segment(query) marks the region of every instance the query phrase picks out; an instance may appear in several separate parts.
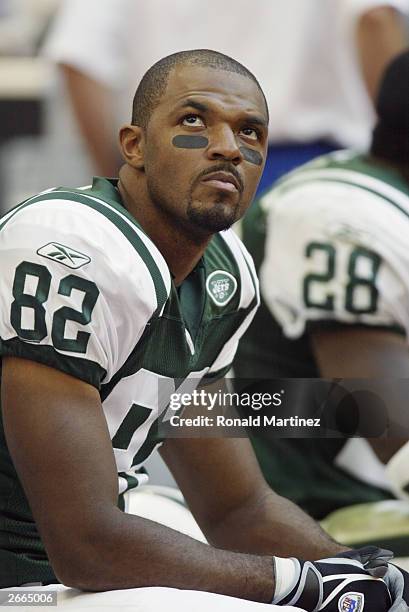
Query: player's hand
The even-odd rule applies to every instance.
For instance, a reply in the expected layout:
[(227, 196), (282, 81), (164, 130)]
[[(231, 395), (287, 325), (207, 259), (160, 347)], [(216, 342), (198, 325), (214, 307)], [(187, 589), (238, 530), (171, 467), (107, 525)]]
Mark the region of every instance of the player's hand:
[(355, 560), (362, 564), (365, 569), (373, 576), (379, 578), (383, 578), (388, 571), (389, 563), (392, 560), (394, 553), (388, 550), (379, 548), (375, 546), (367, 546), (359, 549), (353, 549), (337, 554), (336, 557)]
[(383, 579), (388, 587), (392, 601), (392, 607), (390, 608), (390, 612), (409, 612), (409, 573), (402, 569), (397, 567), (392, 564), (388, 564), (388, 569)]
[[(393, 554), (374, 547), (366, 548), (348, 552), (331, 558), (312, 562), (292, 559), (296, 572), (289, 571), (288, 561), (275, 557), (276, 579), (276, 595), (271, 603), (281, 605), (291, 605), (310, 612), (320, 611), (325, 612), (362, 612), (367, 610), (373, 612), (388, 612), (393, 602), (387, 585), (381, 577), (388, 573), (388, 561)], [(291, 575), (291, 583), (286, 585), (285, 580)], [(400, 608), (396, 608), (396, 612), (401, 612)]]

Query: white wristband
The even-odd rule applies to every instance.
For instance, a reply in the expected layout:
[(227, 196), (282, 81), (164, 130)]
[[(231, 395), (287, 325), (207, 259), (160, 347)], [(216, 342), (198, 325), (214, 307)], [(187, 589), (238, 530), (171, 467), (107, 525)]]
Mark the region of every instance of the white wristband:
[(274, 557), (275, 579), (275, 586), (274, 597), (272, 603), (274, 604), (278, 603), (283, 599), (294, 589), (300, 578), (301, 568), (299, 561), (294, 558), (286, 558)]

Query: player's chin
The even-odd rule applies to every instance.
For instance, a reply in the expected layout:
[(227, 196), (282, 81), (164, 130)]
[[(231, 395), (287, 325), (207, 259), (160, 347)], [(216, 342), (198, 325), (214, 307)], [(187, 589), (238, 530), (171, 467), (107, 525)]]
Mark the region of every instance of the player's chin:
[(212, 233), (223, 231), (231, 227), (240, 217), (240, 209), (239, 202), (233, 203), (225, 200), (221, 201), (214, 201), (210, 202), (193, 202), (188, 210), (188, 215), (189, 219), (194, 225), (203, 230)]

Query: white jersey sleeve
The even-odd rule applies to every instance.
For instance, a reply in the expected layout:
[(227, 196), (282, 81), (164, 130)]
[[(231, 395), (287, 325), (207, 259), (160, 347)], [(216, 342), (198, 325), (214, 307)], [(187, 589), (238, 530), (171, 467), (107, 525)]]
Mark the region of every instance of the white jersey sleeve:
[[(1, 356), (12, 355), (34, 360), (59, 369), (98, 387), (103, 383), (107, 383), (124, 363), (144, 331), (147, 324), (160, 307), (154, 281), (149, 268), (138, 252), (137, 241), (143, 242), (136, 228), (128, 225), (122, 231), (112, 219), (121, 215), (108, 208), (107, 214), (74, 200), (66, 200), (48, 193), (46, 202), (37, 198), (16, 208), (0, 221), (0, 320)], [(168, 292), (171, 278), (166, 280)]]
[(307, 182), (295, 174), (285, 183), (265, 196), (262, 206), (268, 210), (267, 235), (265, 257), (260, 273), (262, 293), (268, 306), (288, 337), (293, 338), (299, 337), (308, 325), (330, 323), (359, 324), (392, 328), (409, 333), (409, 252), (407, 247), (409, 234), (409, 199), (406, 194), (374, 178), (347, 172), (321, 173), (317, 169), (315, 178), (311, 172)]

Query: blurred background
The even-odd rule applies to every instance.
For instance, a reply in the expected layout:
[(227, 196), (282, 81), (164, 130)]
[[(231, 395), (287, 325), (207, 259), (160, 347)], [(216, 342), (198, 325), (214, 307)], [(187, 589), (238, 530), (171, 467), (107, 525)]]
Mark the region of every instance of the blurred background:
[(247, 0), (208, 1), (120, 0), (0, 0), (0, 212), (4, 211), (30, 195), (52, 186), (89, 184), (92, 174), (115, 175), (119, 164), (116, 136), (119, 124), (129, 121), (133, 92), (146, 69), (159, 58), (178, 50), (210, 46), (243, 62), (259, 79), (268, 99), (271, 117), (269, 158), (261, 188), (268, 186), (277, 176), (316, 155), (341, 147), (366, 148), (374, 116), (371, 100), (376, 91), (378, 79), (386, 63), (407, 41), (409, 0), (259, 0), (250, 4)]
[(3, 212), (28, 196), (60, 182), (77, 184), (89, 176), (90, 168), (86, 168), (87, 158), (85, 151), (78, 159), (78, 152), (82, 147), (80, 137), (75, 135), (76, 124), (71, 115), (69, 103), (57, 75), (48, 60), (42, 56), (42, 46), (59, 5), (59, 0), (0, 0), (0, 211)]

